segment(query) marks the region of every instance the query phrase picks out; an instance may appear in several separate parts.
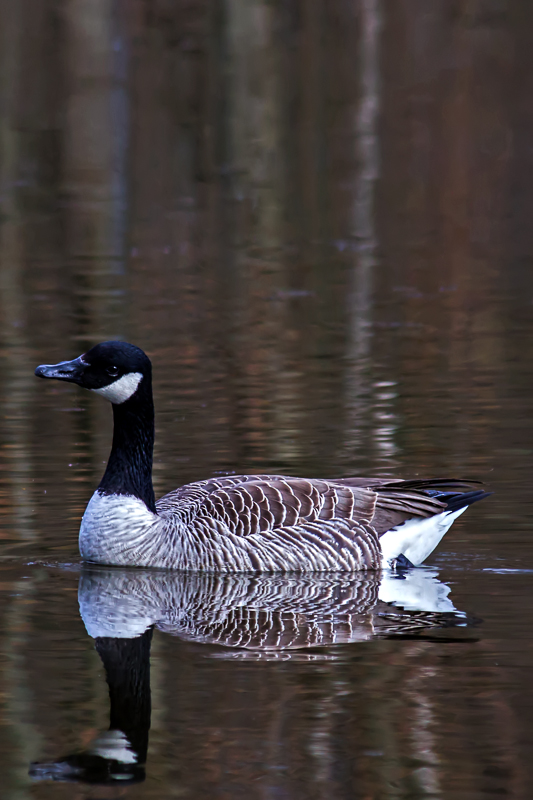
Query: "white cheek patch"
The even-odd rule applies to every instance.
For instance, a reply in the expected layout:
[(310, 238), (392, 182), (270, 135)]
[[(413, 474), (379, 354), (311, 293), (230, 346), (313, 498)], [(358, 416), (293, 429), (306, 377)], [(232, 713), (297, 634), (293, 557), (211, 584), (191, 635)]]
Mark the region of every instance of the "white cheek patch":
[(135, 372), (126, 374), (109, 385), (99, 389), (93, 389), (92, 391), (102, 396), (114, 404), (121, 404), (130, 398), (136, 391), (143, 377), (142, 373)]

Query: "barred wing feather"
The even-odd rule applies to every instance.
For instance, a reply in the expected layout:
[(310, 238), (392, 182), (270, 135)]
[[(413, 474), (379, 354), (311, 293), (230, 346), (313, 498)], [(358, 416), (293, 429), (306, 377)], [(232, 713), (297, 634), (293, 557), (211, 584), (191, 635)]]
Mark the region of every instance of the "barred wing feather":
[(158, 513), (169, 520), (178, 518), (190, 533), (191, 556), (183, 562), (183, 568), (195, 568), (203, 553), (204, 568), (218, 570), (346, 570), (375, 569), (381, 566), (380, 535), (409, 519), (418, 517), (422, 519), (440, 513), (447, 505), (437, 496), (443, 491), (455, 492), (470, 486), (470, 482), (442, 479), (406, 481), (379, 479), (309, 479), (272, 475), (250, 475), (215, 478), (187, 485), (168, 494), (157, 502)]

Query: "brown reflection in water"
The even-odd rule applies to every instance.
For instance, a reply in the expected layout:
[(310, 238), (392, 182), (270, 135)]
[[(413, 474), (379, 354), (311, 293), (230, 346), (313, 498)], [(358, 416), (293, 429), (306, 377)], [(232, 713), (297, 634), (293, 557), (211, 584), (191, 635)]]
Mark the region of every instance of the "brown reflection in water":
[[(4, 435), (1, 443), (4, 480), (0, 495), (1, 516), (4, 529), (13, 526), (20, 540), (30, 542), (36, 540), (31, 520), (32, 492), (32, 456), (29, 438), (28, 416), (31, 391), (31, 360), (28, 354), (26, 327), (28, 313), (23, 283), (24, 271), (24, 219), (17, 187), (23, 177), (27, 145), (18, 129), (20, 83), (18, 77), (21, 42), (20, 37), (21, 9), (17, 6), (1, 31), (0, 68), (5, 76), (12, 76), (14, 80), (4, 80), (1, 86), (0, 157), (0, 196), (2, 200), (2, 214), (0, 220), (0, 333), (4, 378), (1, 392), (4, 427)], [(0, 540), (5, 537), (0, 530)]]
[[(384, 35), (384, 85), (389, 97), (384, 99), (384, 169), (389, 178), (380, 199), (385, 212), (381, 231), (386, 252), (384, 278), (397, 300), (389, 306), (396, 318), (413, 327), (413, 333), (397, 355), (416, 395), (428, 394), (424, 384), (430, 384), (438, 398), (437, 412), (446, 410), (445, 426), (455, 416), (458, 433), (448, 459), (461, 471), (477, 449), (488, 448), (492, 433), (486, 416), (500, 409), (495, 377), (503, 371), (503, 343), (507, 309), (499, 300), (505, 272), (513, 268), (506, 253), (506, 222), (513, 133), (507, 94), (512, 84), (513, 35), (509, 15), (502, 4), (479, 3), (455, 5), (439, 4), (430, 10), (417, 4), (397, 3), (389, 13)], [(406, 431), (406, 435), (426, 438), (417, 445), (430, 453), (441, 447), (443, 425), (434, 421), (436, 406), (429, 402), (415, 411), (421, 424)], [(450, 380), (465, 391), (460, 397), (448, 395)]]
[(71, 284), (72, 318), (77, 334), (73, 337), (82, 350), (90, 346), (96, 341), (124, 336), (123, 319), (125, 308), (125, 266), (127, 195), (126, 173), (129, 131), (127, 90), (129, 35), (123, 3), (107, 0), (96, 7), (86, 0), (67, 0), (64, 9), (65, 58), (69, 68), (65, 78), (65, 96), (61, 187), (65, 203), (65, 252), (64, 275)]
[[(56, 149), (54, 170), (44, 171), (52, 148), (32, 155), (39, 169), (25, 195), (40, 192), (40, 218), (23, 215), (29, 257), (22, 269), (28, 320), (24, 333), (42, 361), (73, 355), (96, 338), (123, 334), (141, 343), (155, 357), (160, 429), (156, 475), (160, 490), (219, 469), (273, 469), (334, 473), (368, 469), (396, 471), (404, 461), (425, 471), (434, 463), (473, 473), (485, 470), (492, 419), (501, 402), (489, 377), (502, 370), (505, 311), (494, 300), (502, 237), (511, 120), (504, 105), (509, 22), (505, 16), (429, 10), (404, 2), (386, 10), (370, 0), (357, 8), (344, 4), (290, 3), (283, 12), (265, 3), (170, 6), (160, 3), (91, 5), (73, 0), (43, 28), (42, 83), (47, 91), (26, 112), (27, 126), (38, 128), (47, 114), (47, 137)], [(76, 514), (97, 477), (109, 443), (106, 408), (68, 390), (64, 398), (92, 414), (74, 414), (72, 456), (51, 459), (58, 476), (65, 476), (65, 463), (79, 464)], [(383, 385), (402, 379), (400, 398), (374, 414)], [(59, 437), (65, 415), (45, 414), (46, 423)], [(22, 47), (15, 55), (31, 76), (31, 52)], [(441, 434), (452, 425), (457, 431), (451, 451)], [(57, 232), (44, 249), (43, 219)], [(413, 414), (403, 397), (421, 398)]]
[[(21, 76), (1, 89), (16, 111), (4, 120), (6, 154), (18, 139), (25, 144), (20, 169), (11, 156), (2, 160), (5, 178), (19, 202), (24, 254), (15, 270), (26, 344), (36, 362), (74, 355), (97, 338), (123, 334), (145, 346), (155, 360), (160, 432), (156, 476), (159, 490), (219, 470), (279, 469), (317, 474), (369, 470), (455, 471), (481, 475), (493, 468), (494, 424), (504, 409), (509, 360), (524, 350), (509, 328), (511, 306), (501, 297), (506, 260), (508, 190), (517, 155), (511, 146), (518, 118), (508, 111), (508, 84), (527, 67), (527, 54), (518, 47), (513, 67), (508, 54), (519, 20), (486, 4), (422, 7), (403, 1), (385, 9), (375, 0), (353, 5), (291, 2), (282, 10), (261, 2), (176, 5), (68, 2), (62, 12), (43, 0), (34, 19), (26, 2), (9, 24), (23, 28), (29, 39), (13, 36), (4, 54), (7, 73)], [(71, 389), (40, 388), (28, 415), (35, 419), (36, 452), (20, 462), (44, 462), (55, 483), (68, 483), (75, 510), (61, 511), (59, 495), (51, 498), (62, 520), (77, 516), (100, 472), (109, 441), (108, 410)], [(70, 434), (64, 435), (65, 415), (42, 409), (54, 390), (76, 409)], [(42, 429), (69, 448), (39, 451)], [(392, 386), (387, 408), (380, 410), (382, 389)], [(34, 52), (39, 52), (38, 92), (34, 88)]]

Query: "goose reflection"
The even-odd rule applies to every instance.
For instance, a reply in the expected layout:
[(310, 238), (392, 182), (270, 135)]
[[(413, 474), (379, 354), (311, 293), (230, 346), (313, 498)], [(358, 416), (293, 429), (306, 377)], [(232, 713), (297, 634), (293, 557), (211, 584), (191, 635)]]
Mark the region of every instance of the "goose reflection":
[(293, 651), (328, 645), (369, 640), (375, 637), (452, 624), (464, 624), (464, 616), (456, 610), (449, 596), (450, 588), (438, 580), (436, 571), (419, 569), (397, 573), (354, 573), (345, 577), (339, 574), (299, 575), (267, 575), (184, 573), (104, 568), (91, 568), (84, 571), (80, 579), (79, 594), (80, 612), (89, 635), (94, 638), (105, 637), (128, 638), (141, 636), (150, 626), (184, 639), (213, 644), (237, 650), (239, 657), (288, 658)]
[(324, 647), (414, 633), (442, 627), (467, 625), (466, 615), (456, 610), (449, 596), (450, 588), (438, 580), (435, 570), (417, 569), (398, 574), (306, 575), (217, 575), (92, 567), (83, 569), (79, 584), (79, 602), (82, 619), (105, 668), (110, 698), (110, 726), (83, 751), (52, 762), (31, 764), (30, 775), (37, 780), (69, 780), (97, 783), (136, 783), (144, 780), (151, 710), (150, 691), (150, 646), (154, 628), (189, 641), (213, 645), (205, 654), (246, 659), (286, 659), (309, 660), (335, 657), (335, 651)]

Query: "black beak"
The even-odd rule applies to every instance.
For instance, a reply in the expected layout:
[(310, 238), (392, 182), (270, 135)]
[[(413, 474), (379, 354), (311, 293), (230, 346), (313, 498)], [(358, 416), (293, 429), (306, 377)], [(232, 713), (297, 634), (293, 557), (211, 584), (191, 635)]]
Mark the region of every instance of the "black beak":
[(87, 363), (83, 361), (81, 356), (74, 360), (61, 362), (55, 365), (41, 365), (36, 368), (35, 375), (42, 378), (51, 378), (76, 383), (80, 383), (82, 379)]

